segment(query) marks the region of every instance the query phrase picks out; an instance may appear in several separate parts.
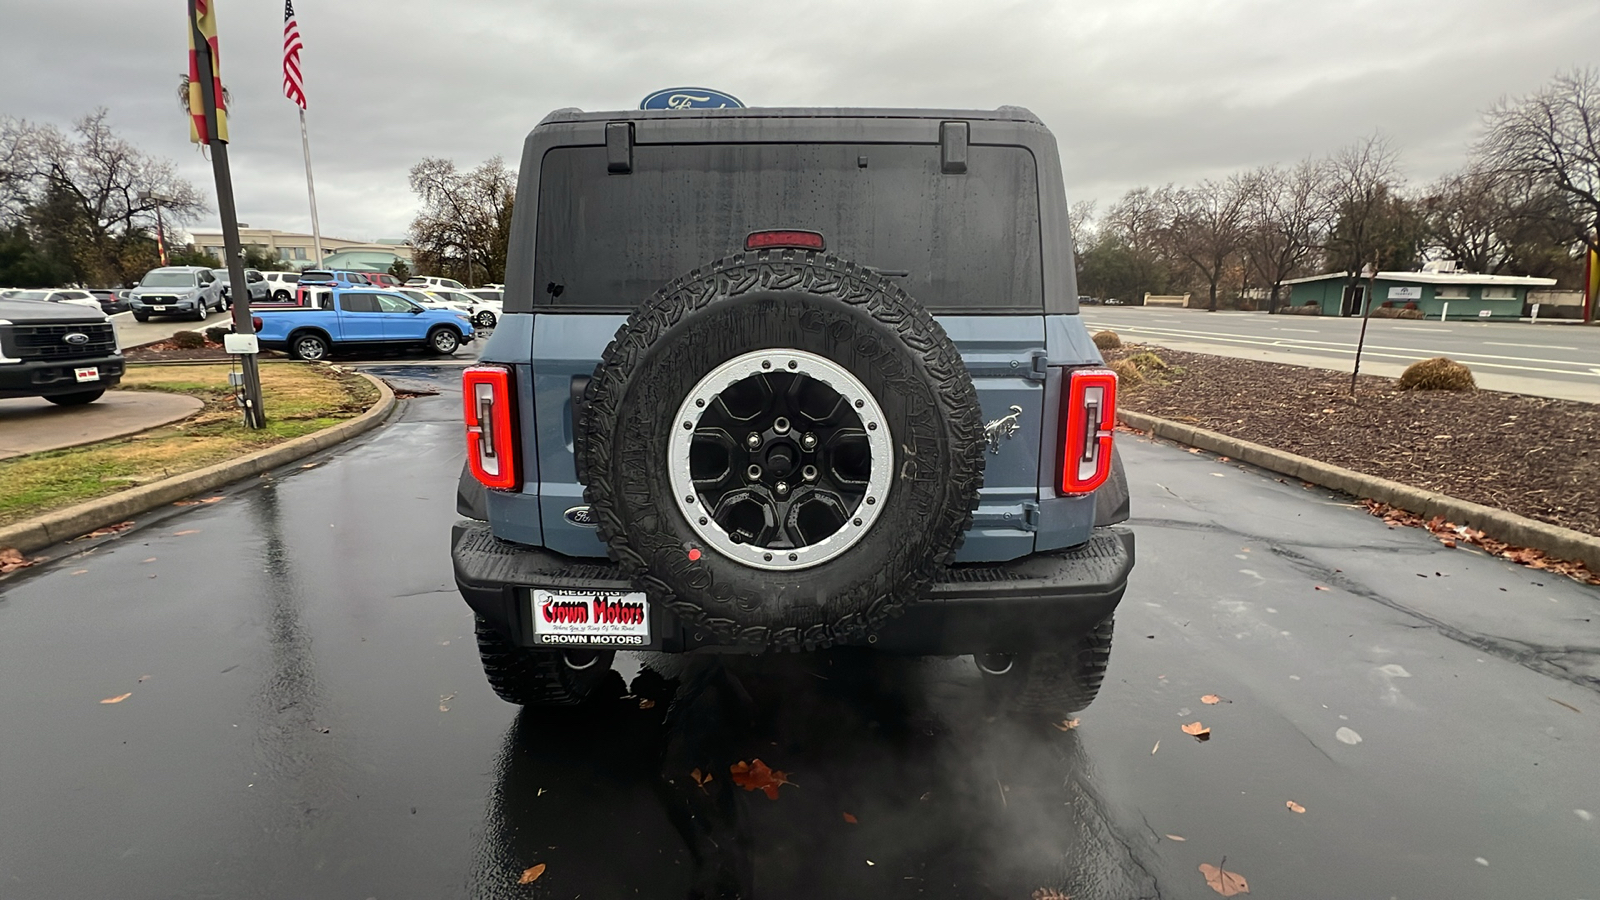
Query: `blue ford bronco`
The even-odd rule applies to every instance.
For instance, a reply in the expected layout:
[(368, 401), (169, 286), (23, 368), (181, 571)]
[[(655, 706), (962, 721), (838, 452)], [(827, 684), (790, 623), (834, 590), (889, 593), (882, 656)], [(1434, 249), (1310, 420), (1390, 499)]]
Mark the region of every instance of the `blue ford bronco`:
[(455, 581), (475, 617), (488, 682), (504, 700), (523, 705), (581, 704), (608, 673), (616, 649), (746, 653), (853, 645), (906, 654), (970, 655), (1005, 707), (1022, 713), (1069, 713), (1093, 701), (1109, 658), (1113, 617), (1135, 559), (1126, 481), (1112, 441), (1117, 386), (1080, 320), (1065, 189), (1054, 137), (1030, 111), (1008, 106), (995, 111), (762, 109), (550, 113), (525, 142), (508, 255), (504, 318), (463, 380), (467, 451), (451, 542)]

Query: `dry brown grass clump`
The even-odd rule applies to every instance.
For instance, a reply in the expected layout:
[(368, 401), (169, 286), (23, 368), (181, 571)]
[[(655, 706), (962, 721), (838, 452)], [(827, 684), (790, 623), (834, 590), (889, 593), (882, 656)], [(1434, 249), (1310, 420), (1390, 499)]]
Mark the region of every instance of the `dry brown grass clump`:
[(1132, 361), (1127, 359), (1118, 359), (1112, 361), (1108, 364), (1109, 368), (1117, 374), (1120, 387), (1136, 387), (1145, 381), (1144, 375)]
[(1119, 336), (1114, 332), (1107, 330), (1098, 332), (1093, 335), (1093, 341), (1098, 349), (1102, 351), (1121, 348), (1123, 344)]
[(1475, 381), (1469, 368), (1446, 357), (1437, 357), (1412, 364), (1403, 373), (1397, 384), (1403, 390), (1429, 390), (1470, 391), (1476, 388)]
[(1148, 351), (1143, 351), (1127, 357), (1126, 361), (1138, 369), (1141, 373), (1146, 375), (1164, 373), (1171, 369), (1170, 365), (1156, 353)]

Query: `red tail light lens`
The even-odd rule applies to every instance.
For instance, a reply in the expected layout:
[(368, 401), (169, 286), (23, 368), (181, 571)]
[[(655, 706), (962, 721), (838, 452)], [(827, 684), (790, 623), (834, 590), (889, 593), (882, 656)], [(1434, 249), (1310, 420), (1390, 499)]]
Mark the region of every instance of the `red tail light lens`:
[(514, 399), (510, 369), (498, 366), (474, 366), (466, 369), (463, 376), (463, 390), (467, 443), (467, 456), (472, 475), (486, 487), (494, 489), (513, 490), (521, 486), (517, 468), (514, 419)]
[(1092, 492), (1105, 482), (1111, 472), (1113, 431), (1115, 421), (1117, 376), (1113, 371), (1102, 369), (1077, 369), (1068, 371), (1062, 395), (1062, 427), (1059, 455), (1061, 474), (1059, 489), (1063, 494), (1080, 494)]
[(817, 232), (793, 230), (767, 230), (754, 232), (748, 235), (745, 244), (745, 250), (779, 248), (825, 250), (824, 236)]

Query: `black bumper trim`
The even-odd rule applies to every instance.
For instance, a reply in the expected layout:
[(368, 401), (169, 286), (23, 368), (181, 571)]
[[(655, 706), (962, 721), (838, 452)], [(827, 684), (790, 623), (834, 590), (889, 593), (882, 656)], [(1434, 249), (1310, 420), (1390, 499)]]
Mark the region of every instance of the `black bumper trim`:
[[(1112, 613), (1122, 597), (1135, 560), (1135, 535), (1125, 527), (1096, 527), (1089, 541), (1075, 548), (1038, 554), (1001, 564), (958, 565), (947, 570), (925, 598), (888, 623), (866, 644), (886, 651), (929, 655), (1016, 651), (1057, 646), (1082, 635)], [(619, 592), (638, 589), (610, 561), (571, 558), (546, 550), (495, 539), (486, 523), (463, 519), (452, 528), (451, 554), (457, 585), (467, 603), (501, 632), (516, 639), (526, 634), (524, 590), (534, 587)], [(697, 641), (663, 609), (655, 608), (661, 650), (718, 649)]]
[[(0, 364), (0, 398), (38, 397), (74, 393), (101, 388), (109, 388), (118, 384), (124, 372), (125, 361), (121, 355), (58, 360), (20, 362)], [(77, 382), (74, 373), (75, 368), (92, 367), (99, 368), (100, 380), (91, 382)]]

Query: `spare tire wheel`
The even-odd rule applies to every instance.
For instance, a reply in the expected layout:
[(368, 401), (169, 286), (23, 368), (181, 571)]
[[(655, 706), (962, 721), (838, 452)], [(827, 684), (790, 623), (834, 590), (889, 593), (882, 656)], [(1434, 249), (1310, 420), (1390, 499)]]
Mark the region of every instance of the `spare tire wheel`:
[(959, 547), (978, 501), (983, 471), (983, 425), (975, 388), (954, 344), (925, 309), (891, 281), (836, 257), (790, 250), (733, 256), (672, 281), (622, 325), (585, 390), (577, 452), (589, 502), (611, 557), (698, 636), (741, 647), (811, 648), (864, 637), (922, 596)]

